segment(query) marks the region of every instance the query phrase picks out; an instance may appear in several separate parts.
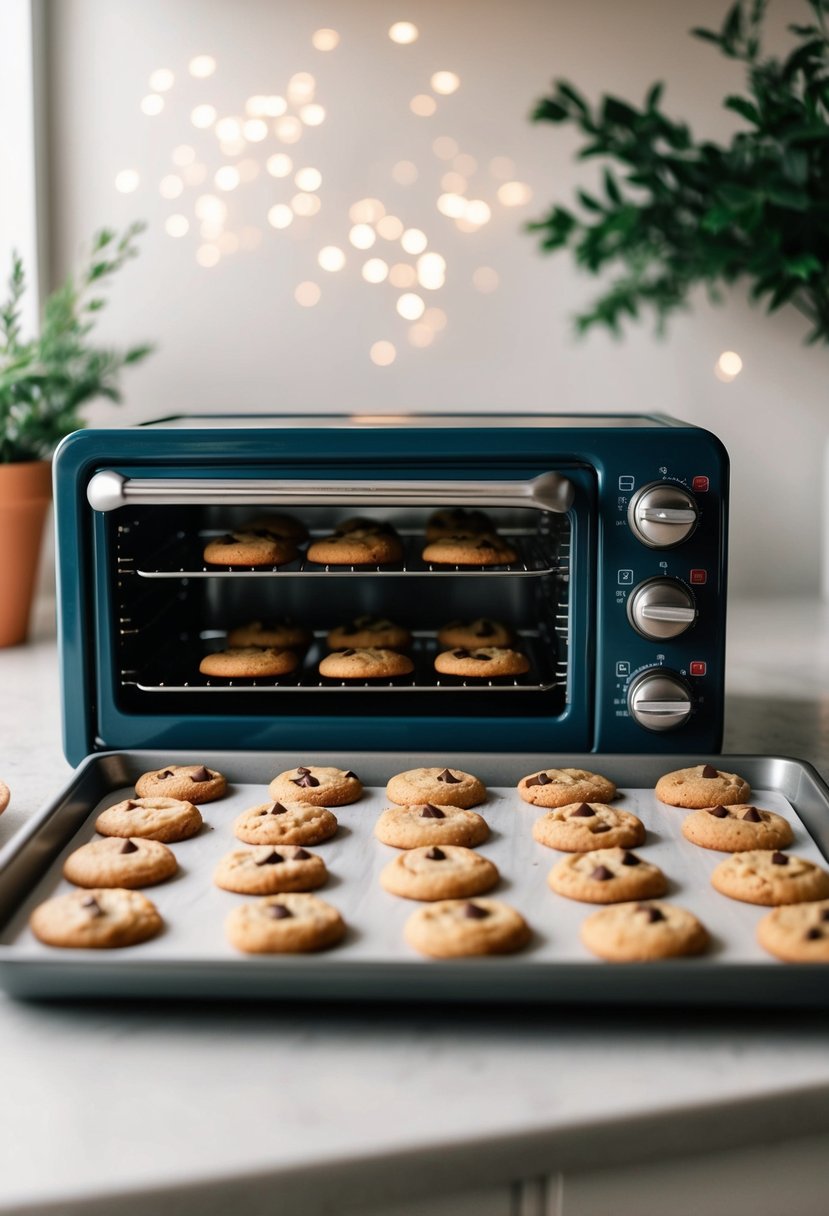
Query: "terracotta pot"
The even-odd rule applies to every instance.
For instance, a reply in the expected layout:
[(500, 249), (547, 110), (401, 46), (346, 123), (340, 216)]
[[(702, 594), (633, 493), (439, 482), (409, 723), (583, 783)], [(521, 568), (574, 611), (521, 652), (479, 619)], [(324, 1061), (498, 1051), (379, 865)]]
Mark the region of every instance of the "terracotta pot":
[(24, 643), (28, 632), (30, 611), (38, 571), (43, 527), (51, 499), (51, 464), (47, 461), (0, 463), (0, 551), (3, 555), (3, 567), (0, 576), (0, 648)]

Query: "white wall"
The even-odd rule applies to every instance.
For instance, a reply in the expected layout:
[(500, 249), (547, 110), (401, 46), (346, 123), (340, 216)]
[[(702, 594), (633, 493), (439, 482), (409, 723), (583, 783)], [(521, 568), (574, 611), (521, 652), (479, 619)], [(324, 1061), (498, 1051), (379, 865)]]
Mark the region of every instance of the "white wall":
[[(412, 0), (404, 5), (376, 0), (63, 0), (50, 6), (54, 274), (63, 274), (96, 226), (148, 219), (140, 259), (122, 275), (101, 325), (101, 338), (120, 343), (147, 338), (158, 341), (159, 353), (125, 378), (127, 405), (119, 415), (103, 406), (90, 413), (95, 422), (109, 424), (185, 410), (415, 410), (665, 411), (718, 431), (732, 453), (733, 472), (732, 580), (736, 590), (814, 591), (818, 583), (821, 450), (827, 431), (825, 351), (801, 346), (804, 326), (794, 312), (767, 319), (736, 291), (728, 304), (715, 310), (701, 297), (660, 342), (646, 325), (632, 330), (620, 344), (598, 334), (578, 343), (567, 319), (597, 289), (562, 257), (544, 259), (520, 226), (587, 176), (571, 160), (575, 139), (567, 130), (528, 124), (527, 111), (554, 75), (564, 75), (592, 96), (608, 90), (636, 100), (657, 77), (667, 81), (667, 106), (713, 138), (732, 129), (719, 99), (741, 86), (738, 70), (685, 32), (693, 24), (719, 24), (726, 1), (604, 0)], [(221, 115), (239, 115), (252, 93), (284, 93), (289, 77), (298, 70), (313, 72), (327, 121), (285, 148), (272, 136), (242, 153), (261, 162), (279, 149), (323, 172), (320, 214), (279, 233), (265, 222), (269, 206), (289, 199), (296, 188), (266, 175), (226, 195), (228, 231), (257, 227), (263, 236), (258, 250), (228, 254), (210, 269), (197, 265), (194, 204), (219, 166), (240, 159), (222, 156), (215, 136), (190, 125), (191, 107), (209, 101)], [(361, 255), (348, 245), (348, 207), (365, 195), (378, 197), (409, 226), (421, 227), (448, 264), (445, 289), (426, 294), (447, 313), (448, 325), (429, 349), (412, 348), (390, 284), (369, 286), (358, 269), (370, 255), (390, 256), (390, 243)], [(441, 174), (453, 167), (434, 156), (432, 141), (447, 134), (480, 163), (468, 192), (492, 204), (493, 220), (476, 233), (462, 233), (434, 208)], [(209, 169), (209, 181), (168, 202), (159, 195), (159, 180), (173, 171), (171, 149), (186, 142)], [(510, 156), (535, 196), (528, 208), (501, 207), (488, 165), (494, 156)], [(458, 72), (462, 87), (429, 118), (414, 117), (407, 105), (440, 67)], [(161, 114), (148, 118), (139, 108), (152, 70), (171, 68), (177, 78)], [(729, 386), (715, 379), (712, 366), (722, 349), (740, 352), (745, 371)], [(317, 251), (334, 243), (349, 253), (344, 271), (328, 275), (315, 264)], [(416, 22), (422, 34), (412, 47), (392, 45), (385, 30), (401, 18)], [(209, 80), (193, 80), (186, 65), (197, 52), (215, 55), (219, 68)], [(315, 308), (299, 308), (292, 293), (303, 279), (320, 283), (323, 295)], [(399, 352), (392, 367), (375, 367), (367, 354), (377, 339), (391, 340)], [(313, 49), (310, 34), (322, 26), (337, 28), (342, 43), (330, 54)], [(804, 2), (773, 4), (776, 38), (786, 20), (805, 20)], [(493, 267), (501, 278), (497, 291), (484, 296), (470, 284), (479, 266)], [(412, 187), (395, 184), (390, 169), (401, 158), (416, 162), (420, 176)], [(165, 235), (164, 220), (174, 212), (188, 215), (192, 231), (181, 240)], [(142, 183), (131, 195), (116, 192), (114, 176), (127, 167), (138, 171)]]

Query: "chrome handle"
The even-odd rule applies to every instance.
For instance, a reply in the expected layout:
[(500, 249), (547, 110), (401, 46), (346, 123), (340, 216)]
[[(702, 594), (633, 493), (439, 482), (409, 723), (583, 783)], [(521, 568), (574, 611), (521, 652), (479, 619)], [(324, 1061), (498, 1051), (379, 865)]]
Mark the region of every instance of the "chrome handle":
[(229, 479), (220, 481), (195, 478), (146, 479), (126, 478), (110, 469), (94, 473), (87, 486), (87, 499), (94, 511), (105, 512), (127, 505), (184, 505), (191, 504), (229, 506), (312, 505), (329, 502), (408, 506), (480, 506), (521, 507), (564, 514), (571, 508), (575, 493), (574, 484), (560, 474), (549, 472), (528, 481), (498, 482), (459, 481), (293, 480)]
[(692, 524), (696, 522), (697, 516), (696, 512), (690, 509), (672, 508), (645, 508), (639, 509), (636, 513), (637, 518), (646, 521), (667, 524)]
[(647, 701), (641, 700), (637, 701), (636, 707), (639, 714), (651, 716), (658, 716), (671, 715), (686, 711), (690, 712), (692, 706), (690, 701), (680, 698), (675, 700), (661, 701)]
[(639, 609), (639, 613), (643, 618), (665, 622), (671, 622), (694, 623), (697, 614), (695, 609), (676, 606), (660, 605), (650, 605), (644, 604)]

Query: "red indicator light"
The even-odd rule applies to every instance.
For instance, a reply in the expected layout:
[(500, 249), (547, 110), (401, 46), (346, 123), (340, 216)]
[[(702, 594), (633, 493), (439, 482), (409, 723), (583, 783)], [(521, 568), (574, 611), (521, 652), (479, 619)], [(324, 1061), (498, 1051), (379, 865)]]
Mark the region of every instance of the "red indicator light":
[(698, 677), (706, 675), (707, 665), (705, 661), (692, 661), (689, 666), (690, 675)]
[(710, 483), (708, 476), (694, 476), (692, 480), (692, 487), (693, 491), (701, 493), (708, 492)]
[(707, 581), (707, 571), (703, 569), (692, 569), (690, 572), (690, 583), (693, 585), (704, 585)]

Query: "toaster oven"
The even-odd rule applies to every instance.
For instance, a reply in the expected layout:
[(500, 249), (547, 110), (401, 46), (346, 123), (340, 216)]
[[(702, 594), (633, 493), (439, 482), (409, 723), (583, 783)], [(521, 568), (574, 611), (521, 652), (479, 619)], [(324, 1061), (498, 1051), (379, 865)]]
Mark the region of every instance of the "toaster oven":
[[(723, 707), (728, 459), (721, 442), (704, 430), (662, 416), (258, 416), (172, 418), (133, 428), (79, 431), (62, 442), (54, 461), (65, 753), (74, 764), (93, 751), (130, 748), (441, 750), (574, 752), (715, 752), (721, 745)], [(324, 565), (302, 552), (284, 565), (247, 567), (205, 564), (204, 544), (269, 510), (290, 511), (318, 538), (354, 515), (369, 515), (392, 527), (402, 540), (402, 559), (378, 565)], [(222, 648), (229, 628), (249, 620), (286, 616), (307, 625), (314, 638), (295, 671), (280, 677), (230, 679), (204, 676), (198, 668), (205, 652)], [(318, 673), (327, 630), (362, 613), (398, 620), (412, 631), (410, 674), (384, 679), (334, 679)], [(435, 669), (439, 630), (452, 617), (508, 621), (530, 666), (524, 674), (489, 678), (441, 675)], [(437, 564), (423, 559), (424, 527), (434, 510), (451, 507), (487, 512), (515, 559), (499, 565)]]

